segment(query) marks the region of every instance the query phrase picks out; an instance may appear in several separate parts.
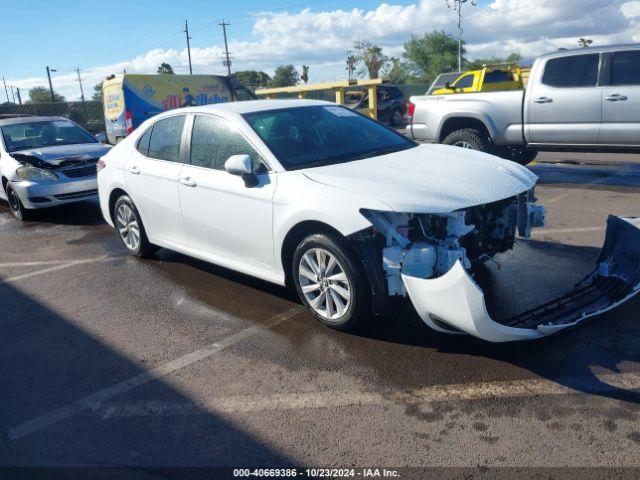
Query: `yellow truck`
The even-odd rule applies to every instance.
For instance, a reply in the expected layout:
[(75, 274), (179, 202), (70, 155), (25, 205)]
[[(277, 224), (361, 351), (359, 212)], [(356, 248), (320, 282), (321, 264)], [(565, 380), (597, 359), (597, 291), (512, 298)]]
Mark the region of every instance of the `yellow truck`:
[(433, 91), (431, 95), (442, 95), (458, 93), (470, 93), (515, 90), (519, 90), (524, 88), (522, 68), (514, 65), (502, 65), (498, 66), (486, 66), (477, 70), (473, 70), (461, 73), (451, 84), (447, 83), (444, 87)]

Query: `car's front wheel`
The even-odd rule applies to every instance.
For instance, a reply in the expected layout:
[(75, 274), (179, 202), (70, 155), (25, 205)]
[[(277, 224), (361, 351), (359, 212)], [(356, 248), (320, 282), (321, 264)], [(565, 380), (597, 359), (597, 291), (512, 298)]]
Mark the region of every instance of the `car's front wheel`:
[(138, 211), (130, 197), (126, 195), (123, 195), (116, 201), (113, 212), (113, 220), (121, 240), (129, 252), (133, 255), (139, 257), (144, 257), (153, 253), (153, 247), (149, 242), (141, 219)]
[(371, 295), (367, 286), (367, 281), (362, 269), (345, 240), (336, 235), (320, 234), (313, 234), (302, 240), (294, 252), (292, 267), (292, 278), (300, 298), (311, 314), (320, 322), (332, 328), (340, 330), (351, 330), (370, 314)]
[(27, 210), (24, 206), (17, 193), (10, 183), (8, 182), (5, 187), (5, 192), (10, 209), (13, 215), (18, 219), (24, 221), (30, 218), (31, 211)]

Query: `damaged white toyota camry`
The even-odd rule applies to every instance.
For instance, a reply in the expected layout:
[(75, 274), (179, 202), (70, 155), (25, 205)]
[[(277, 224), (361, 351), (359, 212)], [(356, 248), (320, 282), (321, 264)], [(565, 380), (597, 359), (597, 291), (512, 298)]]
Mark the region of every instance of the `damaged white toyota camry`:
[(605, 245), (594, 272), (561, 298), (499, 323), (488, 316), (483, 293), (473, 279), (474, 267), (513, 247), (517, 232), (527, 238), (531, 228), (544, 225), (544, 208), (535, 204), (534, 189), (537, 177), (526, 168), (484, 153), (447, 146), (420, 145), (371, 119), (332, 103), (300, 100), (274, 100), (231, 103), (175, 110), (150, 119), (100, 160), (98, 179), (101, 207), (106, 221), (116, 228), (126, 248), (134, 255), (145, 256), (158, 245), (272, 282), (294, 285), (303, 303), (317, 320), (335, 329), (348, 329), (377, 313), (385, 313), (393, 298), (408, 297), (425, 323), (439, 332), (469, 334), (495, 342), (540, 338), (571, 326), (622, 303), (640, 291), (640, 221), (610, 217)]

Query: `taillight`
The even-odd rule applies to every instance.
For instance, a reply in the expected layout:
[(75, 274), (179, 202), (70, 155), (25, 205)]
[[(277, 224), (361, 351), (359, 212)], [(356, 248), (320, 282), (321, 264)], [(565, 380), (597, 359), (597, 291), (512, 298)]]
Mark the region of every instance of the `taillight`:
[(97, 173), (106, 167), (106, 164), (104, 160), (103, 159), (99, 159), (96, 165)]
[(132, 133), (134, 129), (132, 120), (132, 116), (130, 111), (126, 111), (125, 114), (125, 125), (127, 133), (128, 134)]
[(412, 121), (412, 120), (415, 110), (416, 105), (410, 102), (407, 105), (407, 115), (410, 121)]

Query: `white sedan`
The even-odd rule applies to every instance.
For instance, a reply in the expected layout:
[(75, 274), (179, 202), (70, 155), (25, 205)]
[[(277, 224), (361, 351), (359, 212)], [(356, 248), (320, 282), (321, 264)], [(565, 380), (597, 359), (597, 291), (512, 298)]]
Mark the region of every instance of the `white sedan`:
[(295, 286), (302, 302), (317, 320), (336, 329), (349, 329), (378, 313), (386, 313), (393, 297), (409, 297), (423, 321), (439, 332), (471, 334), (490, 341), (537, 339), (573, 325), (625, 301), (640, 290), (638, 221), (611, 217), (608, 241), (595, 272), (554, 303), (498, 323), (488, 316), (482, 292), (473, 279), (474, 266), (513, 247), (516, 235), (528, 236), (531, 228), (544, 224), (544, 208), (535, 204), (533, 190), (537, 177), (528, 169), (484, 153), (441, 145), (419, 145), (393, 130), (351, 110), (328, 102), (299, 100), (266, 100), (221, 104), (170, 111), (148, 120), (98, 162), (98, 183), (101, 208), (106, 221), (116, 228), (126, 248), (134, 255), (145, 257), (161, 246), (278, 284)]

